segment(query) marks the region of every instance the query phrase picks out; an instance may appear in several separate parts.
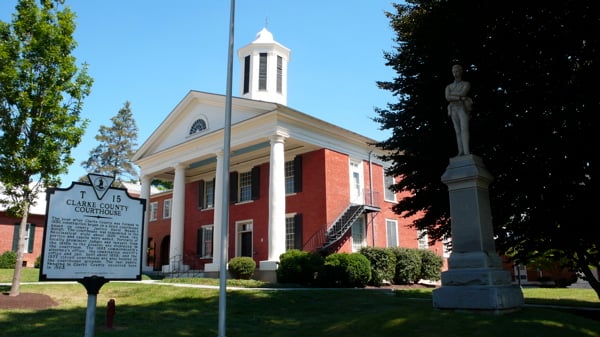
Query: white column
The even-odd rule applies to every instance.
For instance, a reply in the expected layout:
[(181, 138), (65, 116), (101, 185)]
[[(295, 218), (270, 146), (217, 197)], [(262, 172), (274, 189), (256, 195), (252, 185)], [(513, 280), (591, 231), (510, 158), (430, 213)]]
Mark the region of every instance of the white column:
[(142, 175), (141, 180), (141, 188), (140, 197), (146, 200), (146, 207), (144, 215), (143, 226), (142, 252), (142, 271), (150, 271), (153, 269), (148, 266), (147, 256), (148, 254), (148, 236), (150, 211), (151, 181), (152, 179), (146, 175)]
[(216, 153), (217, 158), (216, 169), (216, 175), (214, 187), (215, 189), (214, 205), (213, 228), (213, 258), (212, 263), (205, 264), (204, 269), (207, 272), (218, 272), (220, 269), (221, 236), (222, 220), (222, 202), (223, 192), (221, 187), (224, 178), (223, 175), (223, 151), (221, 150)]
[(286, 135), (278, 132), (270, 138), (271, 142), (270, 163), (269, 196), (269, 216), (268, 231), (269, 235), (268, 242), (268, 261), (260, 261), (260, 270), (273, 270), (277, 268), (277, 263), (281, 254), (285, 252), (285, 172), (284, 144)]
[(185, 204), (185, 169), (182, 163), (177, 163), (175, 166), (175, 173), (172, 198), (171, 213), (170, 253), (170, 260), (169, 267), (170, 271), (181, 269), (182, 263), (176, 261), (182, 261), (183, 257), (184, 224)]

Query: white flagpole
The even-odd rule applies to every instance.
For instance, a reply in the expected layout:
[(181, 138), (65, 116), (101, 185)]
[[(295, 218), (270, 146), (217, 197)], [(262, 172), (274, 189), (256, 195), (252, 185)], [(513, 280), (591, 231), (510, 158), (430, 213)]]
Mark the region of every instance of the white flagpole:
[(231, 0), (230, 11), (230, 21), (229, 42), (227, 72), (226, 102), (225, 109), (224, 144), (224, 152), (222, 170), (223, 183), (221, 187), (222, 191), (221, 241), (220, 264), (220, 271), (219, 275), (220, 279), (219, 295), (218, 332), (218, 337), (226, 337), (226, 290), (227, 270), (228, 236), (229, 214), (229, 180), (230, 158), (231, 124), (232, 86), (233, 57), (234, 37), (234, 28), (235, 0)]

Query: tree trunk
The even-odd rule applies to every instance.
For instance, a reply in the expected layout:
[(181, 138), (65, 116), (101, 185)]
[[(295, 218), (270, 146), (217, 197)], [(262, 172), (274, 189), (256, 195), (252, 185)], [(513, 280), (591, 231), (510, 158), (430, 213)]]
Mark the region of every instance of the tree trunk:
[(20, 293), (20, 287), (21, 273), (25, 250), (26, 250), (26, 245), (25, 238), (27, 231), (27, 226), (29, 210), (29, 202), (25, 201), (24, 204), (24, 211), (19, 230), (19, 234), (17, 254), (14, 272), (10, 291), (8, 296), (18, 296)]
[(589, 283), (592, 288), (596, 293), (599, 299), (600, 299), (600, 280), (596, 279), (590, 268), (586, 265), (581, 267), (581, 271), (582, 271), (585, 277), (587, 282)]

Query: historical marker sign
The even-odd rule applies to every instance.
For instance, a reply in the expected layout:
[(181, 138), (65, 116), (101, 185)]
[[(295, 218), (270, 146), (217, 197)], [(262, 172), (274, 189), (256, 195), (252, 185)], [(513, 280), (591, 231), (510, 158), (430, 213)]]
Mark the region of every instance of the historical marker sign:
[(91, 174), (87, 176), (92, 184), (74, 183), (67, 189), (55, 188), (47, 190), (46, 228), (44, 232), (40, 280), (80, 280), (87, 277), (102, 277), (108, 280), (141, 280), (142, 256), (143, 223), (146, 200), (129, 196), (126, 189), (109, 187), (115, 178)]

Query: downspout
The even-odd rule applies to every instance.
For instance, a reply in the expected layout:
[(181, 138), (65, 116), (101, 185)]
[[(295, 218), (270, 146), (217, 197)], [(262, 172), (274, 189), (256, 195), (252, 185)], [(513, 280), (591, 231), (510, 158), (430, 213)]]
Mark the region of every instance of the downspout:
[[(374, 206), (374, 198), (373, 200), (374, 194), (373, 189), (372, 168), (372, 161), (371, 157), (373, 151), (371, 150), (368, 155), (369, 161), (369, 174), (370, 200), (371, 206)], [(375, 241), (376, 243), (375, 237), (376, 233), (375, 229), (374, 214), (370, 214), (372, 226), (371, 225), (372, 231), (372, 246), (375, 247)]]

